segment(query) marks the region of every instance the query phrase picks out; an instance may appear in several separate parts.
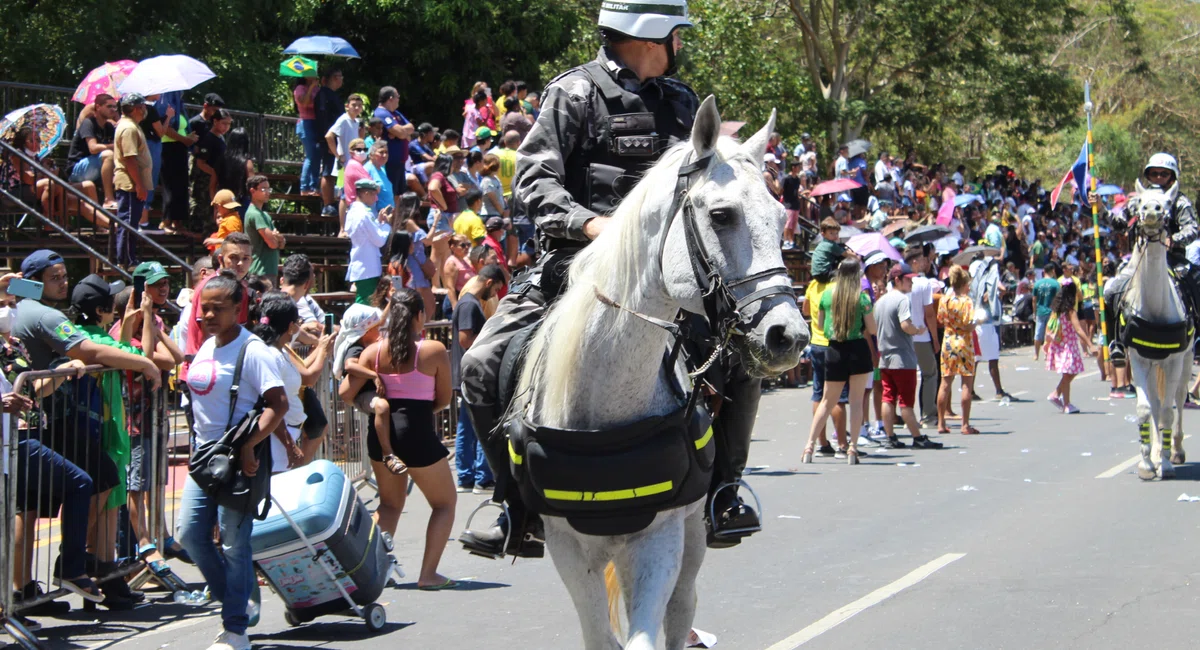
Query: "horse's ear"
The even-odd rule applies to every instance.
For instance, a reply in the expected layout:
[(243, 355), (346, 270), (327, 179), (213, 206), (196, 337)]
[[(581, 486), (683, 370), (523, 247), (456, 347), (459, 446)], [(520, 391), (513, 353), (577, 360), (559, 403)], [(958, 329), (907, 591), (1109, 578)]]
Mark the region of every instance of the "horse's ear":
[(776, 118), (776, 111), (773, 109), (770, 117), (766, 125), (745, 142), (742, 146), (742, 150), (754, 161), (758, 161), (760, 165), (766, 151), (770, 135), (775, 130)]
[(1179, 183), (1177, 179), (1166, 191), (1166, 202), (1169, 210), (1174, 203), (1179, 193)]
[(721, 118), (716, 106), (716, 101), (714, 95), (709, 95), (702, 103), (694, 122), (692, 134), (692, 144), (697, 156), (702, 156), (715, 148), (717, 140), (720, 134)]
[(1146, 191), (1139, 177), (1135, 182), (1136, 191), (1139, 195), (1144, 193)]

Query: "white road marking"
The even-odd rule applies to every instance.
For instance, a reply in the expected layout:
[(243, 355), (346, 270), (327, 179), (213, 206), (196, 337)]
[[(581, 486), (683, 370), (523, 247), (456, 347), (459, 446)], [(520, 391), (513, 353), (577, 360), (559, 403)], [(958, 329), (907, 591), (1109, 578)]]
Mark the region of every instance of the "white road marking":
[(1101, 371), (1097, 370), (1091, 372), (1078, 375), (1075, 379), (1085, 379), (1094, 376), (1099, 375)]
[[(1141, 459), (1141, 455), (1139, 454), (1131, 458), (1096, 476), (1095, 479), (1106, 479), (1111, 478), (1123, 473), (1138, 463)], [(1189, 439), (1192, 435), (1186, 434), (1183, 439)]]
[(835, 611), (787, 638), (771, 646), (766, 650), (793, 650), (869, 608), (880, 603), (904, 590), (917, 584), (940, 569), (965, 556), (965, 553), (948, 553), (918, 568), (897, 580)]

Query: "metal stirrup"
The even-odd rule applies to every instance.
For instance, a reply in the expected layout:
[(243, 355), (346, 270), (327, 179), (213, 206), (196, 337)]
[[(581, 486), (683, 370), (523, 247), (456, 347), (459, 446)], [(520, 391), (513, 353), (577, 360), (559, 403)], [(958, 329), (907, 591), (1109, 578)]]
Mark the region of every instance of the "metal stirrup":
[[(709, 505), (709, 521), (712, 522), (713, 534), (716, 538), (743, 537), (758, 532), (762, 529), (761, 523), (763, 516), (763, 511), (760, 500), (751, 486), (743, 480), (721, 483), (712, 494)], [(723, 491), (730, 488), (743, 488), (750, 493), (754, 501), (755, 511), (759, 517), (760, 525), (756, 527), (744, 527), (721, 531), (717, 530), (716, 508), (717, 496)]]
[[(504, 557), (508, 547), (513, 526), (513, 522), (506, 503), (496, 503), (490, 499), (488, 499), (479, 504), (470, 514), (465, 524), (465, 530), (472, 530), (471, 524), (475, 516), (481, 511), (489, 507), (495, 507), (501, 510), (508, 524), (508, 528), (505, 533), (504, 542), (501, 552), (497, 555), (492, 556), (493, 559), (499, 559)], [(486, 557), (483, 553), (469, 547), (466, 548), (470, 553)]]

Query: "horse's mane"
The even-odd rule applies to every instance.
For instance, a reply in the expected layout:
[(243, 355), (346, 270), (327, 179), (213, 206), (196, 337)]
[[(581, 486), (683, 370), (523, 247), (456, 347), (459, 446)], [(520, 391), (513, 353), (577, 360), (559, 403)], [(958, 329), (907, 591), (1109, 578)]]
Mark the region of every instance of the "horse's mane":
[[(527, 359), (517, 390), (518, 396), (529, 397), (534, 377), (538, 378), (537, 410), (545, 422), (563, 422), (570, 411), (572, 396), (589, 370), (576, 361), (585, 345), (595, 341), (610, 341), (625, 327), (630, 316), (627, 312), (604, 306), (595, 298), (596, 290), (632, 310), (638, 310), (645, 297), (645, 288), (661, 281), (661, 265), (654, 259), (658, 252), (649, 250), (650, 241), (660, 239), (660, 229), (666, 227), (671, 193), (675, 188), (677, 172), (692, 144), (686, 140), (669, 149), (618, 205), (602, 235), (577, 254), (570, 265), (568, 287), (549, 310), (540, 329), (530, 341)], [(706, 178), (713, 166), (732, 159), (738, 152), (737, 142), (723, 136), (718, 140), (717, 151), (704, 174)], [(665, 187), (668, 199), (661, 205), (648, 209), (646, 203), (652, 192), (663, 193)], [(597, 330), (587, 331), (595, 309), (609, 310)]]

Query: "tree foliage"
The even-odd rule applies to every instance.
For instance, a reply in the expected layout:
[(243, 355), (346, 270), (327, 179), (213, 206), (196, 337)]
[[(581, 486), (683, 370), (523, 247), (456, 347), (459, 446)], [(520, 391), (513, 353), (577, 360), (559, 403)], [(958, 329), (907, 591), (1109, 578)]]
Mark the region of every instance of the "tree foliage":
[(231, 107), (257, 111), (292, 111), (286, 86), (277, 74), (283, 48), (299, 35), (328, 34), (346, 37), (362, 55), (362, 60), (334, 61), (345, 69), (345, 92), (364, 92), (373, 100), (380, 85), (395, 85), (401, 92), (402, 110), (415, 119), (428, 119), (443, 125), (458, 127), (462, 104), (476, 80), (486, 79), (496, 88), (503, 80), (524, 78), (533, 85), (539, 84), (539, 64), (566, 49), (578, 14), (555, 0), (507, 0), (503, 3), (484, 3), (467, 0), (212, 0), (204, 2), (157, 2), (150, 0), (128, 0), (117, 6), (92, 0), (47, 3), (40, 0), (10, 0), (0, 10), (0, 79), (72, 87), (91, 69), (108, 60), (147, 58), (159, 54), (184, 53), (206, 62), (218, 77), (200, 86), (187, 97), (194, 101), (207, 92), (219, 92)]

